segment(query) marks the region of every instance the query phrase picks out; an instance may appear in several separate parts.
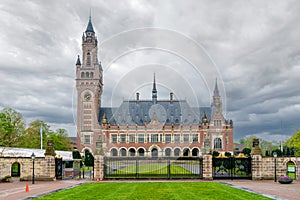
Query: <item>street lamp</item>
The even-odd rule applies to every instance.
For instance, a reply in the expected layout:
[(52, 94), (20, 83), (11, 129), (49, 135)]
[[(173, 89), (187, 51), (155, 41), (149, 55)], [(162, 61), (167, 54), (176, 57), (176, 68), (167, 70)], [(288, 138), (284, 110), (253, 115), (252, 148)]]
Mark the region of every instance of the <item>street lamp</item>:
[(275, 152), (273, 153), (274, 161), (274, 182), (277, 182), (276, 171), (276, 164), (277, 152)]
[(34, 184), (34, 165), (35, 155), (33, 152), (31, 156), (33, 169), (32, 172), (32, 184)]

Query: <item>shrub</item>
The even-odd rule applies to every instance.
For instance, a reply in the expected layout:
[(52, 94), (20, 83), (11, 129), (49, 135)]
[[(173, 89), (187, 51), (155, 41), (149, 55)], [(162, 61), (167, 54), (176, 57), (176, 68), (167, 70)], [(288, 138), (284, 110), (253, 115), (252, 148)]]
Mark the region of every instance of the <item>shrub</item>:
[(278, 182), (284, 184), (289, 184), (293, 182), (293, 179), (291, 177), (287, 176), (280, 176), (282, 177), (278, 178)]

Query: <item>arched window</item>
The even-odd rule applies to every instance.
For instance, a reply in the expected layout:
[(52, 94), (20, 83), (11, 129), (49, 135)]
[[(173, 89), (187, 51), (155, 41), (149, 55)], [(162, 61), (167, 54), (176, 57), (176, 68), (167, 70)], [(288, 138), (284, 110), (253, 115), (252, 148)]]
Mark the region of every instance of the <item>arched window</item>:
[(118, 153), (116, 149), (111, 149), (111, 156), (118, 156)]
[(158, 155), (158, 150), (155, 148), (154, 147), (151, 151), (151, 156), (153, 157), (157, 157)]
[(90, 74), (90, 78), (93, 78), (94, 74), (92, 71)]
[(90, 66), (91, 64), (91, 56), (89, 51), (87, 54), (87, 66)]
[(129, 151), (129, 155), (131, 156), (135, 156), (136, 151), (134, 150), (136, 149), (130, 148)]
[(214, 149), (222, 149), (222, 140), (219, 138), (215, 138), (214, 141)]
[(86, 72), (86, 78), (89, 78), (89, 72)]
[(171, 156), (171, 150), (172, 149), (169, 148), (165, 149), (165, 156)]
[(85, 77), (85, 73), (83, 72), (81, 72), (81, 78), (84, 78)]
[(20, 163), (15, 162), (15, 163), (12, 164), (11, 169), (11, 176), (14, 177), (19, 177), (20, 175)]
[(183, 156), (189, 156), (189, 154), (190, 150), (187, 148), (186, 147), (183, 151)]
[(192, 156), (199, 156), (199, 150), (196, 148), (195, 147), (192, 151)]
[(140, 148), (139, 150), (138, 148), (138, 156), (144, 156), (144, 149)]
[(180, 156), (180, 149), (178, 148), (177, 147), (174, 151), (174, 156)]
[(127, 152), (125, 148), (122, 148), (120, 151), (121, 156), (127, 156)]

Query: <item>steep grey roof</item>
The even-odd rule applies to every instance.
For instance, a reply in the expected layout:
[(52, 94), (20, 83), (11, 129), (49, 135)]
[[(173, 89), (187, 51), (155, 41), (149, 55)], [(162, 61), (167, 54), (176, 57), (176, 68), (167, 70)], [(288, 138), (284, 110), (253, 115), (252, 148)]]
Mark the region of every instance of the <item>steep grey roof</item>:
[(201, 123), (201, 119), (205, 111), (209, 121), (211, 114), (211, 107), (190, 107), (186, 101), (180, 101), (176, 100), (172, 101), (157, 101), (156, 105), (152, 101), (148, 100), (146, 101), (124, 101), (119, 108), (113, 108), (105, 107), (99, 109), (99, 122), (101, 124), (104, 113), (106, 113), (107, 121), (112, 125), (133, 125), (137, 124), (140, 125), (144, 125), (144, 123), (149, 123), (155, 114), (159, 122), (163, 122), (167, 125), (175, 124), (173, 125), (188, 124), (197, 124)]
[(90, 32), (95, 33), (93, 27), (91, 20), (91, 16), (90, 15), (88, 25), (86, 31), (84, 32)]
[(76, 65), (81, 65), (80, 59), (79, 54), (76, 62)]

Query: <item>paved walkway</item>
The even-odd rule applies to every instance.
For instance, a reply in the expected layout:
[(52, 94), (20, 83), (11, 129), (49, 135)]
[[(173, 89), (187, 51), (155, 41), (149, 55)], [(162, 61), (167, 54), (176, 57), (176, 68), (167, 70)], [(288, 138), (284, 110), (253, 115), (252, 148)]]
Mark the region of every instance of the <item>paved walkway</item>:
[[(30, 182), (24, 181), (18, 181), (10, 183), (0, 183), (0, 200), (4, 199), (6, 200), (29, 199), (32, 197), (35, 197), (39, 195), (48, 193), (50, 192), (59, 190), (78, 185), (87, 182), (84, 180), (64, 180), (62, 181), (36, 181), (34, 185)], [(25, 192), (26, 190), (26, 184), (28, 184), (29, 192)]]
[(250, 181), (252, 180), (221, 180), (223, 181), (218, 181), (224, 183), (240, 188), (256, 192), (257, 193), (266, 194), (274, 196), (278, 199), (298, 200), (300, 199), (300, 195), (299, 191), (300, 187), (300, 182), (298, 181), (294, 181), (293, 183), (289, 184), (281, 184), (277, 182), (274, 182), (274, 180)]
[[(43, 181), (37, 181), (34, 185), (30, 182), (22, 182), (4, 183), (0, 183), (0, 200), (4, 199), (6, 200), (29, 199), (44, 194), (64, 189), (78, 185), (83, 183), (90, 182), (90, 180), (66, 180), (62, 181), (49, 181), (51, 182)], [(214, 181), (227, 184), (235, 187), (262, 194), (271, 195), (270, 197), (277, 199), (284, 199), (293, 200), (300, 199), (299, 189), (300, 189), (300, 181), (295, 181), (291, 184), (280, 184), (270, 180), (259, 181), (243, 180), (222, 180), (220, 181)], [(29, 187), (29, 192), (25, 192), (27, 183)], [(178, 180), (184, 182), (189, 180)], [(160, 180), (166, 182), (169, 180)], [(200, 181), (198, 180), (191, 180), (189, 181)], [(127, 182), (126, 180), (121, 182)]]

